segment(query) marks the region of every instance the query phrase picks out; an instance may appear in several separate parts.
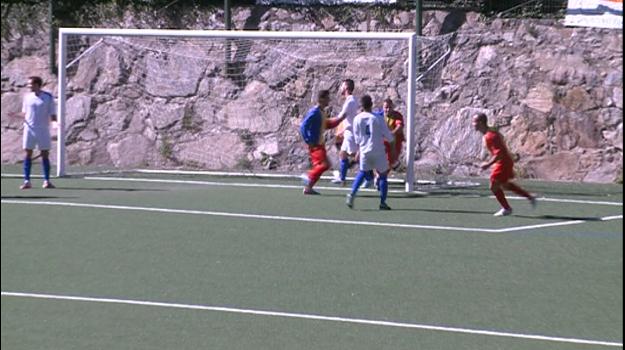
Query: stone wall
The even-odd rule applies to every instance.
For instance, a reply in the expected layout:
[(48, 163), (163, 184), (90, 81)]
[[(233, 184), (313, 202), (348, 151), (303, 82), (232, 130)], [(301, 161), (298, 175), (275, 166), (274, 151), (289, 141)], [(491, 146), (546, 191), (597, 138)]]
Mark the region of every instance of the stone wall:
[[(530, 178), (610, 182), (622, 175), (622, 31), (584, 28), (567, 28), (553, 20), (482, 19), (475, 13), (427, 12), (424, 17), (424, 34), (429, 36), (456, 33), (444, 39), (451, 47), (451, 54), (420, 83), (417, 98), (417, 173), (439, 168), (457, 175), (479, 174), (471, 164), (484, 157), (479, 134), (471, 130), (470, 115), (477, 110), (485, 111), (506, 137), (511, 150), (519, 156), (519, 175)], [(116, 167), (177, 167), (211, 169), (277, 169), (283, 171), (298, 171), (308, 167), (307, 155), (297, 131), (301, 115), (310, 104), (314, 87), (309, 85), (304, 76), (286, 79), (287, 88), (279, 91), (272, 84), (279, 79), (281, 67), (247, 66), (246, 70), (252, 78), (242, 87), (216, 73), (217, 67), (186, 66), (173, 60), (171, 70), (181, 73), (180, 81), (196, 83), (158, 85), (159, 81), (144, 81), (142, 90), (136, 89), (129, 68), (114, 50), (103, 50), (82, 60), (70, 83), (70, 97), (67, 102), (68, 140), (68, 159), (74, 164), (95, 164)], [(21, 122), (7, 118), (8, 112), (19, 110), (27, 75), (42, 75), (49, 90), (55, 90), (56, 77), (48, 72), (45, 25), (27, 31), (12, 31), (2, 42), (2, 163), (14, 163), (21, 158)], [(233, 17), (237, 29), (286, 30), (410, 30), (415, 14), (396, 10), (370, 14), (359, 12), (348, 18), (331, 8), (290, 10), (257, 7), (235, 9)], [(403, 61), (381, 66), (356, 58), (342, 73), (357, 80), (357, 93), (370, 89), (368, 75), (383, 75), (393, 88), (384, 93), (399, 100), (400, 111), (405, 112), (405, 81), (402, 77)], [(90, 25), (113, 27), (166, 27), (172, 25), (156, 15), (126, 11), (121, 17), (102, 19)], [(190, 9), (188, 15), (178, 19), (178, 26), (196, 29), (222, 28), (220, 10), (202, 11)], [(326, 73), (326, 86), (336, 90), (338, 81), (346, 77)], [(232, 101), (218, 108), (206, 102), (208, 96)], [(253, 115), (240, 114), (236, 106), (245, 103), (258, 112)], [(386, 47), (391, 57), (399, 48)]]

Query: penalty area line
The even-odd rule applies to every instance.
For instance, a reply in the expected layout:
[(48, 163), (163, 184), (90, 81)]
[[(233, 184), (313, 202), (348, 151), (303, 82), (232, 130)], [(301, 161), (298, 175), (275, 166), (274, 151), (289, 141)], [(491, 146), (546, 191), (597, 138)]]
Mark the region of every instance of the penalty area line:
[[(209, 211), (147, 207), (120, 205), (45, 201), (16, 200), (2, 199), (1, 204), (13, 204), (55, 206), (107, 209), (119, 210), (136, 211), (155, 212), (176, 214), (199, 215), (229, 217), (268, 220), (303, 222), (334, 224), (363, 226), (369, 226), (393, 228), (416, 229), (471, 232), (502, 233), (543, 228), (580, 224), (588, 222), (588, 220), (574, 220), (541, 224), (500, 228), (482, 228), (451, 226), (428, 225), (385, 222), (362, 221), (306, 217), (240, 213)], [(600, 218), (600, 221), (605, 221), (623, 219), (621, 215)]]
[(409, 224), (382, 222), (362, 221), (305, 217), (239, 213), (193, 210), (161, 208), (132, 206), (82, 203), (47, 201), (9, 200), (2, 199), (0, 203), (5, 204), (39, 205), (48, 206), (57, 206), (106, 209), (136, 211), (155, 212), (177, 214), (200, 215), (243, 218), (269, 220), (320, 223), (349, 225), (362, 226), (370, 226), (394, 228), (417, 229), (424, 229), (448, 231), (481, 232), (494, 233), (498, 233), (499, 229), (478, 228), (447, 226)]
[(161, 302), (107, 298), (102, 298), (75, 296), (1, 291), (1, 296), (6, 297), (15, 297), (54, 300), (86, 302), (130, 305), (208, 311), (261, 316), (266, 316), (309, 320), (333, 322), (373, 326), (403, 328), (475, 335), (490, 336), (550, 342), (579, 344), (616, 347), (623, 347), (622, 343), (606, 341), (550, 336), (507, 332), (466, 328), (452, 327), (412, 323), (387, 321), (332, 316), (276, 311), (250, 309), (203, 305)]

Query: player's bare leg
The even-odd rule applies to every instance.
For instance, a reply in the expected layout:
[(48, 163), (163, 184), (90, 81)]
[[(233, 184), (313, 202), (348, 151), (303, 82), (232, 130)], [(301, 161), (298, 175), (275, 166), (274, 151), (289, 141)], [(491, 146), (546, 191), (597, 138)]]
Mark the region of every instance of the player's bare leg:
[(507, 216), (512, 214), (512, 209), (509, 204), (506, 198), (504, 193), (502, 184), (498, 181), (492, 181), (490, 187), (491, 191), (495, 196), (500, 205), (501, 205), (502, 209), (495, 213), (494, 216)]
[(532, 207), (533, 208), (537, 207), (536, 206), (536, 201), (535, 197), (513, 182), (509, 181), (504, 184), (503, 185), (504, 188), (513, 192), (528, 199), (529, 200)]

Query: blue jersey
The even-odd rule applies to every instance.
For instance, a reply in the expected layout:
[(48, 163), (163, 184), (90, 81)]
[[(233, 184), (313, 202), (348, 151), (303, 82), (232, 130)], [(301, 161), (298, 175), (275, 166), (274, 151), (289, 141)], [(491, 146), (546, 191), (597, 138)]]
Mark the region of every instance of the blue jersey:
[(309, 145), (313, 146), (323, 144), (322, 139), (323, 133), (325, 129), (325, 121), (326, 117), (324, 113), (319, 106), (315, 106), (308, 111), (304, 118), (300, 127), (300, 132), (305, 142)]

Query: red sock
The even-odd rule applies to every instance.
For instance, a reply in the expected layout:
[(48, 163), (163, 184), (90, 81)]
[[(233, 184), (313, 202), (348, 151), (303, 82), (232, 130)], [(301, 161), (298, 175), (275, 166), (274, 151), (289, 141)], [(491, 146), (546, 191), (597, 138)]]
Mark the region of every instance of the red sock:
[(498, 190), (493, 192), (497, 200), (503, 208), (508, 210), (511, 209), (511, 208), (508, 202), (502, 189), (500, 189)]
[(508, 189), (519, 195), (529, 199), (532, 198), (531, 194), (530, 194), (517, 185), (513, 183), (508, 183), (504, 186)]

